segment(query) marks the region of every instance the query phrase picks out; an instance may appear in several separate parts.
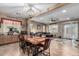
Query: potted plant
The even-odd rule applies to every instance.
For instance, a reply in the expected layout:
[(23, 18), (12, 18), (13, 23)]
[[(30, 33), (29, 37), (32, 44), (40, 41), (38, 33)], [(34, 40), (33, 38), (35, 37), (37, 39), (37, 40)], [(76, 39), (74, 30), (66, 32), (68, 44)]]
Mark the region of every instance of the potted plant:
[(13, 35), (15, 32), (18, 33), (20, 32), (17, 30), (18, 29), (11, 26), (7, 27), (9, 28), (8, 35)]
[(8, 29), (9, 29), (8, 34), (9, 35), (13, 35), (13, 28), (15, 27), (9, 26)]

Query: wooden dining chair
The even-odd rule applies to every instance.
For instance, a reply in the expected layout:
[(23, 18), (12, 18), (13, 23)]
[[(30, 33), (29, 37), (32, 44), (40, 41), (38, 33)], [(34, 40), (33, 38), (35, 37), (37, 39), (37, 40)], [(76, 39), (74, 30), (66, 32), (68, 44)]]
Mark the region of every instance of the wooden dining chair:
[[(50, 56), (50, 47), (51, 39), (46, 39), (44, 44), (38, 44), (37, 47), (38, 51), (35, 55), (35, 56), (41, 54), (45, 55), (46, 56)], [(47, 51), (46, 52), (46, 50), (47, 50)]]
[(25, 55), (25, 44), (24, 37), (21, 33), (18, 37), (19, 39), (19, 44), (21, 50), (22, 48), (22, 50)]
[[(46, 43), (42, 46), (40, 46), (44, 49), (42, 51), (43, 55), (48, 56), (50, 56), (50, 47), (51, 39), (46, 39), (45, 42)], [(45, 50), (47, 50), (48, 49), (47, 53)]]
[[(28, 56), (29, 56), (32, 45), (32, 44), (26, 41), (27, 38), (28, 40), (28, 36), (26, 34), (23, 34), (19, 35), (20, 44), (20, 48), (21, 48), (24, 54), (25, 54), (26, 51)], [(24, 39), (24, 37), (25, 37), (25, 38)]]

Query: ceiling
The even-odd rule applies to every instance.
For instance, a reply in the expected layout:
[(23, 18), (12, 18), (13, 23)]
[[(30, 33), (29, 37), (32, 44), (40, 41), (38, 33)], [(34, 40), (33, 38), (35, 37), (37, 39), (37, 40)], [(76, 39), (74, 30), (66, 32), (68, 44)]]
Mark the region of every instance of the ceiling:
[(53, 3), (49, 4), (50, 3), (45, 4), (41, 3), (42, 4), (38, 3), (0, 3), (0, 13), (8, 14), (6, 15), (8, 16), (18, 18), (27, 18), (33, 16), (31, 17), (38, 15), (47, 11), (48, 11), (49, 8), (55, 6), (57, 4), (51, 4)]
[[(34, 18), (32, 19), (38, 22), (49, 24), (49, 23), (53, 23), (63, 21), (70, 20), (74, 19), (74, 20), (78, 18), (79, 18), (79, 4), (75, 3), (77, 4), (73, 3), (75, 4), (68, 4), (56, 9), (49, 12), (41, 15)], [(38, 19), (40, 20), (37, 20)], [(54, 21), (51, 21), (52, 20)]]
[(43, 23), (47, 24), (56, 22), (68, 20), (75, 19), (79, 18), (79, 4), (78, 3), (64, 4), (63, 5), (56, 3), (0, 3), (0, 13), (6, 14), (8, 17), (19, 18), (28, 18), (33, 17), (29, 20), (31, 20)]

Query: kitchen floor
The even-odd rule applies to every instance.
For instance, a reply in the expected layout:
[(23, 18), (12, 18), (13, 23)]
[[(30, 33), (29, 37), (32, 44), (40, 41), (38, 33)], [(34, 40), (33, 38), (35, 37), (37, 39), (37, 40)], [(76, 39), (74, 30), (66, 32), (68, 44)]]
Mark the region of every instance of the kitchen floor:
[[(53, 40), (51, 42), (50, 48), (50, 52), (51, 56), (79, 56), (79, 46), (78, 46), (75, 44), (74, 44), (72, 40), (63, 39), (53, 38)], [(26, 54), (23, 54), (21, 49), (19, 47), (19, 43), (12, 43), (14, 44), (3, 45), (5, 46), (0, 46), (0, 56), (27, 56), (27, 52)]]

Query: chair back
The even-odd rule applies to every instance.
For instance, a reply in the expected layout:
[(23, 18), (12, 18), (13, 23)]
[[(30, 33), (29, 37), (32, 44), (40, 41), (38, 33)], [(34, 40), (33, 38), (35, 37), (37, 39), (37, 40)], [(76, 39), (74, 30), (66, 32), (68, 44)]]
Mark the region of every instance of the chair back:
[(24, 41), (24, 37), (21, 33), (18, 37), (20, 41)]
[(45, 50), (49, 48), (50, 47), (51, 39), (47, 39), (46, 38), (45, 43), (43, 47)]

